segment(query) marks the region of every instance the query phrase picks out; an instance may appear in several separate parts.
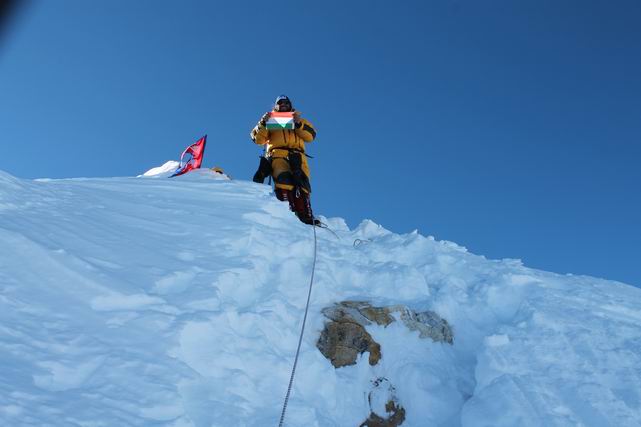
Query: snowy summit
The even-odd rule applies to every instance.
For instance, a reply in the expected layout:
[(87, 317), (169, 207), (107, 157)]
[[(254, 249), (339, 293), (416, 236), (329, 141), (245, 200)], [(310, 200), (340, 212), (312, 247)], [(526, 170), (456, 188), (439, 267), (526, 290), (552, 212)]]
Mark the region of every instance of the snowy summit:
[(261, 427), (278, 425), (303, 319), (314, 254), (314, 230), (317, 236), (317, 259), (309, 314), (284, 424), (290, 426), (640, 426), (641, 420), (641, 290), (621, 283), (580, 276), (562, 275), (526, 268), (519, 260), (489, 260), (453, 243), (414, 233), (398, 235), (368, 220), (351, 230), (340, 218), (321, 218), (335, 232), (302, 224), (283, 203), (275, 199), (269, 186), (234, 180), (207, 169), (170, 179), (165, 178), (176, 166), (168, 163), (139, 177), (44, 180), (21, 180), (0, 171), (0, 426), (74, 426)]

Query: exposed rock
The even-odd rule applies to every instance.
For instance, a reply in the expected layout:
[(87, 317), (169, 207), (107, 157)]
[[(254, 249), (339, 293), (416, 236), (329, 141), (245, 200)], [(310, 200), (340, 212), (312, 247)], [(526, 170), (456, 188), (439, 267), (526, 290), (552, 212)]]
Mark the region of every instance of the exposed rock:
[(388, 418), (384, 418), (374, 413), (370, 413), (370, 417), (358, 426), (360, 427), (393, 427), (400, 426), (404, 422), (405, 418), (405, 410), (403, 407), (397, 406), (394, 402), (390, 401), (386, 406), (386, 410), (391, 414)]
[(325, 316), (331, 320), (338, 322), (353, 322), (364, 326), (372, 323), (359, 311), (359, 307), (371, 307), (368, 303), (356, 301), (344, 301), (323, 309), (322, 312)]
[(416, 330), (420, 331), (419, 338), (430, 338), (435, 342), (445, 342), (449, 344), (453, 344), (453, 335), (451, 327), (447, 321), (434, 312), (428, 311), (416, 313), (409, 309), (405, 308), (401, 313), (401, 319), (406, 326), (412, 331)]
[(355, 364), (359, 354), (369, 351), (369, 364), (373, 365), (377, 364), (381, 357), (381, 349), (379, 344), (375, 342), (371, 336), (362, 325), (348, 320), (334, 321), (326, 323), (324, 328), (318, 341), (317, 346), (323, 355), (331, 361), (332, 365), (336, 368)]
[(370, 365), (376, 365), (381, 357), (381, 348), (364, 328), (373, 323), (386, 327), (398, 319), (393, 315), (397, 312), (400, 319), (411, 331), (418, 330), (420, 338), (430, 338), (436, 342), (454, 343), (451, 329), (447, 321), (431, 311), (417, 313), (403, 305), (396, 305), (384, 307), (376, 307), (365, 301), (344, 301), (323, 309), (322, 313), (332, 322), (327, 322), (316, 345), (323, 355), (329, 359), (335, 368), (355, 364), (358, 356), (366, 351), (370, 353), (369, 358)]
[(335, 304), (322, 310), (323, 314), (330, 319), (336, 321), (342, 321), (346, 320), (355, 322), (364, 325), (368, 325), (373, 322), (382, 326), (386, 326), (395, 321), (395, 318), (390, 314), (396, 311), (400, 311), (406, 307), (399, 305), (384, 307), (375, 307), (364, 301), (344, 301)]
[(405, 419), (405, 409), (399, 403), (396, 397), (394, 386), (385, 378), (382, 377), (372, 381), (373, 387), (368, 396), (368, 400), (371, 411), (369, 417), (358, 427), (396, 427), (401, 425)]
[[(337, 368), (355, 364), (359, 355), (369, 351), (369, 365), (376, 365), (382, 356), (381, 347), (364, 328), (374, 323), (386, 327), (399, 319), (410, 331), (419, 331), (419, 338), (429, 338), (436, 342), (453, 343), (453, 334), (449, 323), (434, 312), (428, 311), (418, 313), (403, 305), (395, 305), (383, 307), (376, 307), (365, 301), (344, 301), (322, 309), (322, 313), (331, 321), (326, 322), (317, 344), (318, 350)], [(368, 397), (371, 411), (369, 417), (358, 427), (397, 427), (405, 421), (405, 410), (396, 399), (394, 387), (384, 378), (379, 378), (372, 382), (374, 386)]]
[(374, 307), (367, 304), (367, 306), (359, 307), (359, 312), (365, 316), (368, 319), (378, 324), (378, 325), (387, 326), (396, 320), (390, 313), (393, 312), (393, 307)]

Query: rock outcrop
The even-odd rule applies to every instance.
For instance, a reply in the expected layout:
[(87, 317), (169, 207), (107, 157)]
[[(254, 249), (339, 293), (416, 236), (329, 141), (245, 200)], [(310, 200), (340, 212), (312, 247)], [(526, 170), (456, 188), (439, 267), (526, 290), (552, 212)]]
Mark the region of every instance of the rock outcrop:
[[(453, 344), (453, 332), (448, 322), (433, 311), (416, 312), (403, 305), (395, 305), (383, 307), (376, 307), (365, 301), (344, 301), (325, 308), (321, 311), (328, 320), (317, 342), (317, 347), (335, 368), (356, 364), (359, 355), (369, 351), (369, 365), (376, 365), (382, 357), (381, 347), (366, 330), (367, 326), (375, 324), (385, 327), (398, 320), (412, 331), (419, 331), (419, 338), (429, 338), (436, 342)], [(368, 396), (370, 415), (358, 427), (398, 427), (405, 421), (405, 410), (397, 400), (394, 387), (386, 378), (380, 377), (372, 381), (373, 387)]]
[(384, 376), (372, 381), (373, 387), (368, 396), (368, 401), (370, 408), (370, 416), (358, 427), (396, 427), (401, 425), (405, 419), (405, 409), (399, 403), (396, 397), (394, 387)]
[(401, 319), (406, 326), (412, 331), (416, 330), (420, 331), (419, 338), (430, 338), (435, 342), (442, 342), (450, 344), (453, 344), (453, 332), (448, 322), (433, 311), (428, 311), (416, 313), (405, 306), (401, 312)]
[(451, 328), (446, 320), (431, 311), (417, 313), (403, 305), (396, 305), (384, 307), (376, 307), (364, 301), (342, 301), (322, 310), (323, 314), (330, 320), (325, 326), (317, 343), (317, 347), (326, 358), (330, 360), (333, 366), (337, 368), (355, 364), (359, 354), (369, 351), (369, 365), (376, 365), (382, 356), (381, 347), (371, 336), (367, 331), (365, 327), (374, 323), (385, 327), (399, 319), (412, 331), (417, 330), (420, 338), (430, 338), (436, 342), (453, 343), (453, 336)]
[(331, 361), (332, 365), (336, 368), (355, 364), (359, 354), (369, 351), (369, 365), (376, 365), (381, 357), (380, 345), (374, 341), (370, 334), (365, 329), (362, 325), (349, 321), (334, 321), (326, 324), (317, 343), (317, 346), (323, 355)]

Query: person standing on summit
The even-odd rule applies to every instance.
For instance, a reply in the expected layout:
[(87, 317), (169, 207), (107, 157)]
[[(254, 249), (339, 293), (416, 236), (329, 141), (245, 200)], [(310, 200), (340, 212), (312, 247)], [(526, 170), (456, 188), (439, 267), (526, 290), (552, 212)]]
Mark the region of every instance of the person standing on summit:
[[(286, 95), (280, 95), (276, 100), (272, 111), (265, 113), (250, 133), (252, 140), (259, 145), (266, 145), (265, 159), (261, 159), (261, 166), (254, 178), (254, 182), (263, 182), (265, 176), (271, 174), (275, 183), (275, 193), (277, 198), (282, 201), (288, 201), (290, 208), (303, 223), (317, 225), (321, 222), (313, 217), (310, 200), (311, 188), (309, 179), (310, 173), (304, 146), (316, 138), (316, 130), (309, 121), (301, 117), (301, 113), (293, 108), (291, 100)], [(293, 126), (284, 125), (273, 127), (267, 126), (274, 121), (273, 117), (277, 117), (286, 122), (290, 114), (279, 113), (290, 113), (293, 120)]]

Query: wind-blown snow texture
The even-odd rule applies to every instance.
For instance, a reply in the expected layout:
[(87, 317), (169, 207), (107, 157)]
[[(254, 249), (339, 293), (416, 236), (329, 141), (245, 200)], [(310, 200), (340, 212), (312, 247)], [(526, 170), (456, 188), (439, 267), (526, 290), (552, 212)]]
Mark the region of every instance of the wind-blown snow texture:
[[(26, 181), (0, 174), (0, 426), (277, 426), (303, 316), (313, 251), (313, 229), (299, 222), (271, 193), (269, 186), (237, 181), (203, 170), (176, 178), (155, 177)], [(367, 394), (375, 377), (387, 377), (406, 411), (406, 426), (637, 426), (641, 415), (641, 290), (623, 284), (588, 277), (564, 276), (525, 268), (518, 260), (488, 260), (457, 245), (417, 234), (397, 235), (367, 220), (351, 231), (341, 219), (326, 220), (340, 238), (318, 228), (318, 261), (310, 314), (286, 421), (289, 426), (356, 426), (369, 416)], [(383, 359), (376, 367), (368, 366), (366, 353), (356, 365), (335, 370), (314, 346), (324, 323), (321, 308), (346, 299), (370, 300), (374, 305), (405, 304), (416, 310), (434, 310), (454, 326), (454, 346), (421, 339), (398, 322), (386, 327), (370, 327), (369, 332), (382, 347)]]

